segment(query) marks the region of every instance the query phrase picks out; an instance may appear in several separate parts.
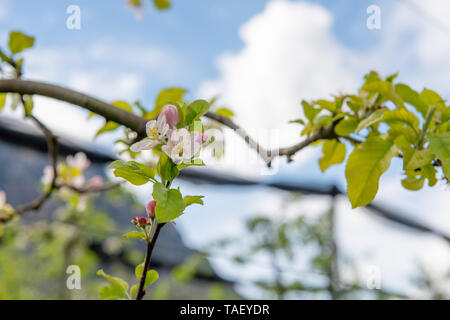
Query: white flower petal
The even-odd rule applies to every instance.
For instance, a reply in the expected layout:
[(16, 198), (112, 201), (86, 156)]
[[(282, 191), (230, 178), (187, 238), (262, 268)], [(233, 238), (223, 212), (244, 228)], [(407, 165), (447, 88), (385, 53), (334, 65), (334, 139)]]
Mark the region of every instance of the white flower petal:
[(146, 138), (134, 144), (130, 147), (130, 150), (134, 152), (139, 152), (143, 150), (149, 150), (156, 146), (159, 142), (159, 141), (148, 138)]
[(157, 121), (155, 120), (151, 120), (146, 123), (146, 132), (148, 136), (151, 136), (151, 130), (156, 127), (156, 125)]

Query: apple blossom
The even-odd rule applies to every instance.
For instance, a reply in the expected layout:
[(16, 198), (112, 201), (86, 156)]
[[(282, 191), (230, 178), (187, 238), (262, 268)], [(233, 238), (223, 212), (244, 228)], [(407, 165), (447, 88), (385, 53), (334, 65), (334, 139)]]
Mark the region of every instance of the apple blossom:
[(87, 158), (86, 154), (82, 152), (79, 152), (75, 154), (75, 156), (70, 155), (66, 157), (66, 162), (69, 167), (78, 169), (81, 171), (83, 171), (89, 167), (91, 163), (89, 159)]
[(176, 129), (179, 120), (179, 116), (177, 107), (172, 105), (166, 105), (162, 110), (157, 119), (147, 122), (146, 127), (146, 132), (148, 137), (138, 142), (133, 144), (129, 149), (134, 152), (139, 152), (143, 150), (149, 150), (153, 148), (159, 144), (164, 143), (171, 130)]
[(162, 151), (168, 155), (172, 160), (177, 165), (181, 163), (187, 163), (191, 162), (192, 158), (199, 152), (201, 147), (201, 143), (199, 142), (198, 133), (194, 132), (189, 132), (187, 129), (184, 128), (180, 129), (171, 131), (167, 145), (162, 146)]
[(97, 175), (88, 180), (88, 186), (99, 189), (100, 188), (102, 188), (104, 184), (103, 178), (101, 176)]

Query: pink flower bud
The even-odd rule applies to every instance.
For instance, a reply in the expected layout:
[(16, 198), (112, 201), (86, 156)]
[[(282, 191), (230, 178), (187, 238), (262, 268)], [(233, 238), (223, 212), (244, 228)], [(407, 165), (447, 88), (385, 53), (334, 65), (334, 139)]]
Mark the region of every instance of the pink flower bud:
[(139, 217), (137, 221), (138, 221), (139, 226), (143, 226), (147, 225), (147, 218), (145, 217)]
[(171, 129), (176, 129), (178, 124), (179, 118), (178, 108), (176, 106), (168, 104), (164, 106), (159, 116), (160, 117), (165, 117), (167, 125), (168, 124), (170, 128)]
[(146, 207), (146, 210), (148, 215), (152, 220), (155, 216), (155, 210), (156, 204), (157, 204), (155, 200), (150, 200), (152, 201), (149, 201)]
[(133, 225), (137, 225), (138, 223), (138, 218), (137, 217), (133, 217), (131, 220), (131, 222)]

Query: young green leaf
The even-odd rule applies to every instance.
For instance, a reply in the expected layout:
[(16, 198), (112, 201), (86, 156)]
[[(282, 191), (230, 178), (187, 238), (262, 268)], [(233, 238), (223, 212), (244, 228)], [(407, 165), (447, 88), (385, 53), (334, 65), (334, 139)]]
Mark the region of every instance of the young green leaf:
[(355, 131), (358, 125), (358, 119), (352, 117), (352, 118), (345, 119), (340, 121), (339, 122), (335, 127), (334, 130), (337, 135), (345, 137), (349, 135)]
[(145, 184), (154, 178), (154, 171), (143, 164), (133, 161), (126, 162), (119, 160), (115, 160), (108, 168), (115, 169), (113, 174), (117, 177), (120, 177), (126, 180), (135, 185), (141, 185)]
[(203, 100), (196, 100), (190, 104), (185, 107), (185, 116), (184, 125), (187, 126), (191, 125), (195, 120), (197, 120), (209, 110), (210, 106), (210, 105), (207, 101)]
[(215, 113), (223, 116), (228, 118), (232, 118), (234, 116), (234, 112), (231, 110), (227, 108), (220, 108), (216, 110)]
[(156, 8), (160, 10), (164, 10), (170, 8), (170, 0), (154, 0), (154, 4)]
[(417, 111), (421, 113), (425, 118), (426, 116), (428, 111), (428, 107), (426, 103), (422, 101), (422, 100), (419, 93), (412, 89), (408, 86), (404, 84), (398, 84), (394, 86), (397, 93), (398, 93), (405, 102), (415, 107)]
[(382, 120), (384, 115), (385, 109), (381, 109), (374, 111), (370, 116), (364, 119), (358, 124), (357, 129), (358, 132), (364, 129), (365, 128), (377, 123), (381, 121)]
[(431, 134), (430, 133), (428, 137), (430, 142), (430, 147), (431, 149), (437, 157), (437, 158), (441, 160), (442, 164), (443, 171), (448, 180), (450, 177), (450, 132), (445, 132), (437, 135)]
[(409, 190), (416, 191), (422, 189), (423, 185), (424, 185), (425, 177), (422, 177), (424, 176), (418, 178), (413, 176), (408, 176), (401, 181), (402, 186), (407, 189)]
[(102, 299), (123, 299), (126, 295), (129, 287), (128, 283), (124, 280), (120, 278), (111, 276), (107, 274), (101, 269), (96, 274), (102, 276), (113, 284), (112, 285), (101, 288), (99, 292), (99, 297)]
[(161, 111), (163, 107), (167, 104), (182, 104), (184, 95), (187, 91), (182, 88), (178, 88), (169, 88), (161, 90), (158, 95), (155, 102), (155, 108), (146, 115), (146, 119), (155, 119)]
[(321, 110), (322, 109), (317, 109), (315, 108), (310, 104), (304, 100), (302, 101), (303, 111), (305, 116), (310, 122), (314, 122), (313, 121), (317, 115)]
[(133, 231), (131, 232), (130, 232), (124, 235), (125, 238), (140, 239), (145, 239), (145, 237), (143, 233), (138, 231)]
[(157, 171), (163, 182), (167, 181), (172, 182), (178, 175), (180, 170), (164, 152), (162, 152), (159, 159), (157, 166)]
[(7, 94), (8, 93), (0, 93), (0, 111), (4, 108), (6, 100)]
[(24, 34), (24, 33), (17, 31), (13, 31), (9, 33), (9, 38), (8, 45), (10, 50), (13, 55), (21, 52), (26, 49), (30, 48), (34, 45), (35, 39), (35, 38)]
[(333, 140), (326, 140), (323, 144), (323, 149), (322, 147), (323, 154), (319, 161), (319, 165), (322, 172), (324, 172), (331, 166), (343, 162), (345, 158), (346, 150), (345, 145), (334, 138)]
[(186, 207), (191, 205), (194, 204), (198, 204), (202, 205), (204, 204), (202, 198), (204, 198), (204, 196), (187, 196), (184, 198), (184, 202), (186, 206)]
[(374, 199), (378, 189), (379, 180), (382, 174), (389, 168), (391, 160), (397, 153), (397, 147), (391, 142), (385, 140), (378, 136), (372, 136), (356, 147), (349, 157), (346, 167), (345, 173), (348, 186), (348, 196), (353, 208), (366, 205)]
[[(425, 88), (420, 95), (421, 100), (430, 108), (430, 107), (434, 107), (438, 109), (439, 110), (443, 110), (444, 107), (445, 109), (445, 103), (444, 101), (439, 94), (432, 90), (428, 89)], [(427, 115), (423, 116), (426, 117), (426, 116)]]
[(158, 223), (163, 223), (171, 221), (175, 219), (181, 215), (185, 209), (186, 205), (180, 192), (176, 189), (168, 189), (160, 183), (155, 183), (153, 186), (153, 193), (152, 193), (154, 200), (156, 200), (157, 204), (155, 208), (155, 212)]

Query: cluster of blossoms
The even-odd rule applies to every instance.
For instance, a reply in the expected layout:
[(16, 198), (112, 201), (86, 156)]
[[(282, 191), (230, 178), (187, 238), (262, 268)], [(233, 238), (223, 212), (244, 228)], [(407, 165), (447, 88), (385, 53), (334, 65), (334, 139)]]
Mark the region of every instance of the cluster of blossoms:
[(177, 165), (184, 163), (190, 163), (200, 150), (202, 146), (207, 140), (206, 134), (192, 131), (189, 131), (189, 127), (177, 128), (179, 121), (179, 115), (178, 108), (173, 105), (166, 105), (163, 108), (157, 119), (149, 121), (146, 126), (147, 137), (131, 146), (130, 150), (134, 152), (139, 152), (143, 150), (149, 150), (161, 144), (161, 150), (170, 157), (173, 162)]
[(13, 207), (6, 203), (6, 194), (4, 191), (0, 191), (0, 217), (7, 217), (11, 215), (14, 211)]
[[(91, 163), (84, 153), (80, 152), (73, 156), (71, 155), (67, 156), (65, 162), (58, 163), (57, 170), (56, 186), (58, 187), (60, 197), (67, 198), (72, 197), (75, 193), (73, 189), (94, 188), (102, 188), (104, 184), (103, 178), (97, 175), (87, 180), (84, 175), (85, 170), (90, 167)], [(53, 166), (46, 166), (44, 169), (44, 174), (41, 181), (45, 189), (50, 189), (54, 177)], [(87, 197), (84, 193), (79, 196), (79, 200), (77, 207), (80, 210), (84, 210), (86, 203)]]
[(134, 217), (131, 219), (131, 223), (137, 227), (143, 229), (144, 229), (148, 226), (150, 226), (155, 218), (155, 212), (156, 202), (155, 200), (151, 200), (146, 206), (146, 210), (148, 217), (140, 216), (142, 217)]

